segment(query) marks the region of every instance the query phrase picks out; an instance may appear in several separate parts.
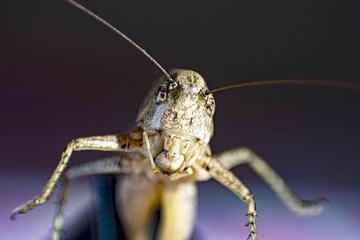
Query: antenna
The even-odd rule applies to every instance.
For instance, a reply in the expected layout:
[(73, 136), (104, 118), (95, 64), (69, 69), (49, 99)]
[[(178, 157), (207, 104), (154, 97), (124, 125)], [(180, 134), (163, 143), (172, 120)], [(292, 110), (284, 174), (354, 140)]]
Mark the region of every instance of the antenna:
[(206, 95), (207, 94), (213, 93), (221, 91), (235, 88), (239, 88), (252, 86), (265, 85), (286, 85), (284, 84), (292, 85), (290, 84), (297, 85), (317, 85), (322, 86), (335, 87), (349, 89), (353, 89), (360, 90), (360, 84), (352, 82), (333, 80), (327, 80), (311, 79), (307, 80), (303, 79), (295, 79), (293, 80), (271, 80), (255, 81), (235, 84), (217, 88), (207, 91)]
[(96, 14), (88, 9), (82, 5), (72, 0), (64, 0), (67, 2), (85, 13), (89, 15), (116, 33), (136, 48), (141, 52), (152, 62), (164, 73), (169, 82), (174, 82), (174, 81), (162, 66), (142, 48), (133, 41), (123, 33), (116, 28), (105, 20), (100, 17)]

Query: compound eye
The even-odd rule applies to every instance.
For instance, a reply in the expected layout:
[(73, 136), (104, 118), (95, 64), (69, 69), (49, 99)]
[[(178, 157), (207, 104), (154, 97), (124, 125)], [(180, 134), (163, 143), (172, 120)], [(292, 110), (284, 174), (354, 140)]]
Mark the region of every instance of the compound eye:
[(165, 88), (162, 86), (164, 85), (160, 86), (156, 92), (154, 98), (155, 96), (154, 101), (155, 103), (159, 104), (165, 101), (167, 97), (167, 88)]
[(169, 87), (170, 83), (168, 79), (165, 78), (164, 80), (155, 93), (154, 100), (155, 103), (158, 104), (162, 103), (163, 102), (167, 99)]
[(170, 79), (165, 79), (161, 86), (159, 87), (155, 93), (154, 99), (154, 103), (159, 104), (163, 102), (167, 99), (168, 93), (168, 91), (170, 91), (178, 87), (178, 81), (176, 80), (177, 76), (177, 73), (174, 73), (169, 76), (171, 77), (173, 81), (168, 80)]
[(208, 92), (208, 90), (203, 90), (200, 92), (200, 96), (205, 100), (205, 104), (204, 106), (208, 115), (211, 116), (213, 116), (215, 112), (215, 100), (213, 94)]
[(209, 116), (213, 116), (215, 111), (215, 103), (214, 98), (211, 94), (207, 100), (205, 106), (207, 113)]

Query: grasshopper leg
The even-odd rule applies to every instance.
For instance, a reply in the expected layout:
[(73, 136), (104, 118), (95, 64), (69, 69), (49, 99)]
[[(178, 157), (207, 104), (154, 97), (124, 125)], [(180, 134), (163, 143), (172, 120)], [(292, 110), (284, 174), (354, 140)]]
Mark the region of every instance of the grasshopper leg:
[(267, 163), (253, 151), (249, 149), (244, 147), (240, 147), (218, 154), (214, 156), (225, 168), (229, 169), (238, 165), (243, 164), (248, 164), (261, 178), (265, 182), (269, 185), (269, 186), (276, 194), (288, 208), (298, 215), (303, 216), (315, 216), (320, 214), (324, 209), (324, 205), (325, 199), (321, 198), (314, 200), (304, 200), (298, 197), (298, 195), (292, 191), (292, 190), (277, 173), (273, 170), (271, 166)]
[(256, 214), (256, 204), (253, 195), (249, 189), (232, 173), (227, 169), (215, 158), (211, 158), (203, 167), (207, 170), (210, 176), (229, 189), (233, 192), (248, 205), (247, 218), (248, 216), (248, 222), (246, 226), (249, 226), (250, 230), (249, 234), (248, 239), (257, 240), (256, 221), (255, 222)]
[(71, 155), (73, 151), (93, 150), (108, 151), (133, 151), (142, 145), (142, 139), (133, 139), (127, 135), (107, 135), (105, 136), (98, 136), (78, 138), (73, 140), (69, 142), (62, 154), (59, 162), (55, 170), (45, 186), (39, 195), (30, 200), (24, 204), (16, 208), (12, 211), (11, 218), (15, 218), (16, 215), (25, 213), (35, 207), (40, 205), (45, 204), (50, 197), (53, 191), (55, 186), (68, 163), (70, 159)]

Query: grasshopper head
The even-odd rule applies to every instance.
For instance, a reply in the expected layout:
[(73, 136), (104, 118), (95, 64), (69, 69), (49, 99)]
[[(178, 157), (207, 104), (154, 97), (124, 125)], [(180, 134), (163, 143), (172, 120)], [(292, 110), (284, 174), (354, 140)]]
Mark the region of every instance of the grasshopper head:
[(163, 151), (156, 156), (155, 163), (163, 172), (173, 173), (183, 169), (191, 165), (196, 158), (197, 154), (210, 140), (213, 134), (213, 116), (215, 109), (215, 102), (212, 94), (208, 93), (208, 89), (205, 80), (196, 72), (189, 70), (176, 70), (169, 71), (173, 81), (170, 81), (164, 77), (160, 80), (145, 100), (141, 109), (138, 115), (137, 122), (147, 132), (159, 132), (164, 141)]

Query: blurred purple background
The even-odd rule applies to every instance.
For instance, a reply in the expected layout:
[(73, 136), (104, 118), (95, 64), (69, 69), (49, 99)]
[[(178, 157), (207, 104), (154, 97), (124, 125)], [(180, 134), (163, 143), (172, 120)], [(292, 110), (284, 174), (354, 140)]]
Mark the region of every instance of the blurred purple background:
[[(51, 228), (55, 197), (46, 205), (18, 217), (17, 221), (8, 220), (11, 210), (40, 192), (55, 166), (66, 143), (73, 137), (127, 132), (134, 124), (135, 115), (144, 95), (159, 72), (154, 65), (122, 39), (86, 15), (62, 1), (8, 1), (1, 7), (0, 36), (0, 111), (1, 116), (0, 219), (0, 239), (46, 239)], [(218, 1), (195, 2), (186, 0), (177, 2), (162, 1), (156, 4), (145, 1), (84, 1), (86, 5), (113, 24), (142, 46), (166, 68), (186, 68), (198, 71), (207, 81), (210, 88), (246, 81), (273, 79), (330, 79), (360, 83), (360, 37), (358, 29), (360, 21), (359, 4), (355, 1), (229, 1), (222, 3)], [(258, 228), (261, 239), (301, 239), (360, 240), (360, 107), (360, 91), (308, 86), (264, 86), (232, 90), (216, 94), (217, 106), (215, 121), (215, 135), (211, 145), (215, 153), (240, 145), (249, 146), (270, 163), (303, 198), (325, 197), (330, 201), (326, 213), (317, 218), (299, 218), (286, 210), (270, 190), (244, 165), (233, 170), (254, 191), (258, 210)], [(246, 239), (249, 230), (244, 227), (246, 206), (229, 191), (214, 182), (200, 183), (199, 213), (196, 231), (202, 239)], [(89, 181), (85, 179), (74, 182), (66, 209), (69, 220), (66, 225), (67, 236), (71, 238), (82, 231), (82, 223), (93, 217), (91, 213), (94, 200)], [(104, 155), (97, 152), (84, 152), (74, 154), (71, 165)]]

